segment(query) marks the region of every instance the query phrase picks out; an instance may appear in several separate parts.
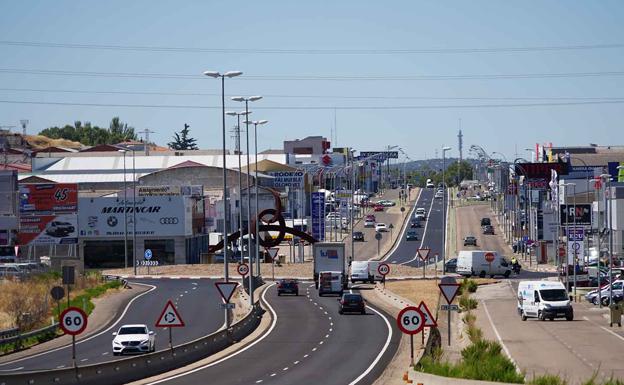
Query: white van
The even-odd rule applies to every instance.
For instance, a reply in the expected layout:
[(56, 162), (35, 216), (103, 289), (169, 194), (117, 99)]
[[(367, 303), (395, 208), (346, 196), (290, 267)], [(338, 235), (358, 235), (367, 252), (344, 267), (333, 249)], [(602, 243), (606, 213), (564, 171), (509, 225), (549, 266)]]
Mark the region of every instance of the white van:
[[(463, 250), (459, 252), (457, 259), (457, 266), (456, 273), (469, 277), (475, 275), (483, 278), (487, 275), (493, 277), (500, 274), (506, 278), (510, 276), (511, 272), (511, 264), (507, 261), (495, 251), (469, 250)], [(486, 261), (485, 256), (486, 253), (494, 253), (494, 259), (491, 264)]]
[(426, 187), (429, 188), (434, 188), (435, 186), (431, 179), (427, 179), (426, 182)]
[(524, 322), (529, 317), (537, 318), (543, 321), (547, 319), (551, 320), (564, 317), (569, 321), (573, 321), (573, 309), (569, 299), (567, 291), (562, 283), (558, 281), (524, 281), (519, 283), (517, 297), (518, 302), (517, 305), (518, 312)]
[(368, 261), (369, 275), (371, 278), (371, 283), (373, 283), (376, 281), (380, 282), (382, 281), (384, 277), (378, 272), (378, 268), (381, 262), (382, 261)]
[(369, 270), (369, 261), (353, 261), (351, 265), (351, 283), (354, 283), (358, 281), (367, 282), (371, 281)]
[(319, 296), (323, 296), (325, 294), (337, 294), (341, 296), (343, 293), (342, 277), (342, 273), (338, 271), (320, 271), (319, 274), (319, 281), (318, 292)]

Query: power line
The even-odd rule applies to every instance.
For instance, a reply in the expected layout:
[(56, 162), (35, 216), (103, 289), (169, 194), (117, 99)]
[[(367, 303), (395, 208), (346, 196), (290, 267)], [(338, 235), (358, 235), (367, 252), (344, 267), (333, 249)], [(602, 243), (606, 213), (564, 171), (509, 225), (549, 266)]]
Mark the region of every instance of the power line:
[[(624, 97), (561, 97), (557, 96), (553, 97), (477, 97), (473, 96), (461, 97), (410, 96), (352, 95), (297, 95), (275, 94), (263, 94), (264, 97), (271, 98), (334, 99), (375, 100), (478, 100), (578, 100), (617, 100), (624, 99)], [(175, 96), (222, 96), (218, 93), (185, 92), (149, 91), (98, 90), (53, 89), (16, 88), (0, 88), (0, 91), (33, 92), (44, 93), (94, 94), (95, 95), (103, 94), (122, 95), (152, 95)], [(226, 97), (238, 96), (233, 94)]]
[[(486, 80), (509, 79), (531, 79), (564, 78), (605, 77), (615, 77), (624, 76), (624, 71), (605, 71), (600, 72), (556, 73), (510, 74), (483, 74), (461, 75), (408, 75), (386, 76), (375, 75), (361, 76), (335, 75), (246, 75), (241, 80), (288, 81), (294, 80), (301, 81), (414, 81), (437, 80)], [(42, 75), (59, 76), (113, 77), (128, 78), (186, 79), (205, 80), (207, 79), (199, 74), (138, 73), (126, 72), (69, 71), (62, 70), (23, 69), (6, 68), (0, 68), (0, 73), (12, 73)]]
[(624, 48), (624, 43), (586, 44), (542, 46), (500, 47), (444, 48), (387, 49), (299, 49), (265, 48), (218, 48), (196, 47), (156, 46), (128, 45), (94, 44), (61, 43), (47, 42), (19, 41), (1, 40), (0, 45), (10, 46), (75, 49), (103, 50), (147, 52), (213, 53), (234, 54), (255, 54), (310, 55), (385, 55), (408, 54), (455, 54), (490, 53), (539, 52), (581, 50), (614, 49)]
[[(538, 103), (500, 104), (449, 105), (438, 105), (428, 106), (424, 105), (386, 106), (264, 106), (253, 107), (257, 110), (398, 110), (421, 109), (444, 109), (501, 108), (536, 107), (561, 106), (602, 105), (623, 104), (624, 100), (610, 100), (606, 101), (588, 101), (566, 102)], [(178, 105), (154, 104), (132, 104), (110, 103), (87, 103), (65, 102), (22, 101), (19, 100), (0, 100), (0, 103), (9, 104), (53, 105), (95, 107), (116, 107), (139, 108), (159, 108), (182, 109), (220, 109), (222, 106)]]

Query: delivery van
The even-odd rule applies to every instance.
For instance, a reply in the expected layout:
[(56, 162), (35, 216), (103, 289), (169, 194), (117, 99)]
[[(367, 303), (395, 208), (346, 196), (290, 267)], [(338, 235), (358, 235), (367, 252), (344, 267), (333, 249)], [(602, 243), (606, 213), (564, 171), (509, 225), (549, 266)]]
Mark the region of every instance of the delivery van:
[(318, 282), (319, 280), (318, 292), (319, 296), (323, 296), (325, 294), (337, 294), (341, 296), (343, 293), (343, 273), (336, 271), (323, 271), (319, 273)]
[(354, 283), (358, 281), (365, 282), (370, 282), (371, 278), (369, 272), (369, 261), (353, 261), (351, 264), (351, 283)]
[(368, 261), (369, 275), (371, 278), (371, 283), (374, 283), (375, 281), (380, 282), (383, 280), (384, 276), (382, 275), (378, 272), (378, 268), (381, 262), (382, 261)]
[[(469, 277), (475, 275), (482, 278), (488, 275), (492, 277), (500, 274), (506, 278), (510, 276), (511, 272), (511, 265), (505, 258), (495, 251), (471, 250), (463, 250), (458, 253), (456, 273)], [(487, 262), (485, 256), (489, 253), (494, 254), (494, 259), (491, 263)]]
[(563, 284), (558, 281), (523, 281), (519, 283), (517, 295), (517, 310), (523, 322), (530, 317), (539, 319), (543, 321), (547, 319), (552, 321), (555, 318), (564, 318), (569, 321), (573, 321), (573, 309), (569, 299), (568, 293)]

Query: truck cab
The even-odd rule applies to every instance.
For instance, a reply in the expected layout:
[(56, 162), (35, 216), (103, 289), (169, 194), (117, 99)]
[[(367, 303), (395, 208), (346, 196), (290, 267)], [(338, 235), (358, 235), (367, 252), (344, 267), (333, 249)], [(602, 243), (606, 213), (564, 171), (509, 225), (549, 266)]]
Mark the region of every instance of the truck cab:
[(519, 283), (517, 295), (517, 310), (523, 322), (528, 318), (537, 318), (543, 321), (547, 319), (552, 321), (556, 318), (564, 318), (569, 321), (574, 320), (573, 309), (569, 299), (567, 291), (562, 283), (557, 281), (524, 281)]

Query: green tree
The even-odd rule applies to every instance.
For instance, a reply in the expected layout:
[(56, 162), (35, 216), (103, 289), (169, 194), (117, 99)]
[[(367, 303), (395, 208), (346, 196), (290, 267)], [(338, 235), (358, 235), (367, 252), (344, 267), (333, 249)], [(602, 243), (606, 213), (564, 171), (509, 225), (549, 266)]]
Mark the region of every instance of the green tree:
[(85, 145), (92, 146), (102, 144), (115, 144), (123, 141), (136, 140), (137, 136), (133, 128), (122, 122), (118, 117), (114, 117), (111, 121), (108, 129), (94, 126), (89, 122), (82, 123), (81, 121), (75, 121), (73, 125), (66, 125), (63, 127), (50, 127), (43, 130), (38, 134), (54, 139), (65, 139), (79, 142)]
[(168, 145), (171, 149), (178, 150), (197, 150), (198, 148), (196, 144), (196, 139), (189, 137), (189, 125), (185, 123), (183, 129), (178, 133), (174, 133), (173, 141), (168, 143)]

